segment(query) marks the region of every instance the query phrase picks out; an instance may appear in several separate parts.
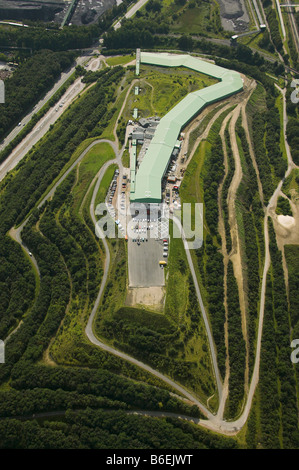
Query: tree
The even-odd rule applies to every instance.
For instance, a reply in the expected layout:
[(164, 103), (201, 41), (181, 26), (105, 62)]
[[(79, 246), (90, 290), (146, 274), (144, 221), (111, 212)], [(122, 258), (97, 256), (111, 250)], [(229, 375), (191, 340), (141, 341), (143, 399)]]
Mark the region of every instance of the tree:
[(193, 41), (191, 37), (186, 35), (184, 35), (180, 37), (178, 41), (178, 45), (180, 49), (188, 51), (192, 51), (193, 47)]

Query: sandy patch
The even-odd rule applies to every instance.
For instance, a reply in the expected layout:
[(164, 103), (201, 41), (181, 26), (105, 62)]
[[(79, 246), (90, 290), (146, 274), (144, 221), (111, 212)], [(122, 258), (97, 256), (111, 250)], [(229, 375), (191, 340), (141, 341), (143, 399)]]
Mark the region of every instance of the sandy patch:
[(133, 287), (128, 289), (128, 291), (125, 303), (126, 305), (135, 306), (148, 306), (155, 310), (162, 311), (164, 306), (165, 288), (158, 286), (152, 287)]
[(294, 217), (287, 215), (278, 215), (277, 219), (280, 224), (284, 227), (286, 228), (290, 228), (294, 226), (295, 225), (295, 221)]

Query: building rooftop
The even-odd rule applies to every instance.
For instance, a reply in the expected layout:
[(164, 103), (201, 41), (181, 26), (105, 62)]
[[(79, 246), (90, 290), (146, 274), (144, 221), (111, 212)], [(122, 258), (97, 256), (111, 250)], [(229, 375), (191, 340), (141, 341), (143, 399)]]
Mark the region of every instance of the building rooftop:
[[(218, 79), (219, 83), (203, 89), (190, 93), (176, 105), (160, 120), (153, 138), (136, 174), (135, 185), (135, 192), (131, 192), (131, 200), (141, 202), (150, 203), (161, 202), (162, 195), (161, 188), (162, 179), (167, 168), (173, 149), (177, 142), (178, 137), (181, 131), (203, 108), (212, 103), (228, 97), (242, 90), (243, 88), (243, 80), (238, 72), (226, 69), (200, 59), (187, 55), (176, 55), (164, 53), (151, 53), (141, 52), (141, 63), (171, 67), (178, 67), (183, 66)], [(149, 120), (143, 119), (139, 120), (140, 125), (144, 125)]]

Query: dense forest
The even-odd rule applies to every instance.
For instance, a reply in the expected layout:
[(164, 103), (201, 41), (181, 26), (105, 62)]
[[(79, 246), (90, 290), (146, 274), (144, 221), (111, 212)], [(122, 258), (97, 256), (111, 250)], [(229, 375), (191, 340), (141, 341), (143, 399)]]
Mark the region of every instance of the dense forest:
[[(188, 422), (170, 417), (156, 418), (133, 414), (136, 410), (174, 412), (202, 418), (198, 408), (178, 398), (168, 386), (124, 360), (92, 346), (82, 335), (79, 324), (87, 315), (96, 298), (103, 273), (103, 248), (93, 235), (94, 228), (85, 206), (78, 216), (88, 179), (84, 180), (84, 169), (73, 170), (56, 191), (53, 199), (38, 209), (34, 208), (47, 189), (70, 162), (78, 146), (86, 139), (99, 137), (108, 125), (116, 109), (116, 91), (125, 81), (125, 70), (119, 66), (88, 73), (78, 67), (77, 73), (84, 75), (83, 81), (92, 86), (68, 109), (51, 130), (0, 186), (0, 338), (4, 338), (22, 321), (21, 326), (7, 342), (6, 361), (0, 368), (0, 448), (161, 449), (233, 449), (245, 446), (243, 439), (226, 437), (212, 433)], [(265, 205), (286, 169), (287, 163), (281, 151), (281, 116), (273, 83), (263, 72), (267, 70), (279, 73), (281, 66), (268, 64), (244, 45), (232, 49), (184, 36), (166, 39), (169, 30), (167, 18), (160, 22), (152, 18), (162, 10), (159, 0), (150, 0), (145, 7), (146, 14), (138, 14), (139, 32), (136, 20), (125, 20), (122, 28), (115, 32), (109, 29), (114, 19), (125, 11), (130, 1), (126, 0), (102, 17), (98, 24), (81, 30), (71, 27), (66, 30), (13, 30), (0, 28), (0, 44), (8, 41), (39, 51), (19, 66), (7, 83), (6, 96), (11, 106), (4, 106), (0, 119), (0, 139), (73, 62), (75, 52), (61, 52), (68, 48), (87, 47), (100, 32), (106, 31), (105, 44), (109, 51), (130, 50), (138, 46), (149, 47), (174, 45), (183, 50), (200, 50), (229, 59), (230, 68), (246, 73), (260, 82), (247, 109)], [(286, 287), (282, 263), (282, 254), (277, 247), (273, 225), (269, 219), (271, 265), (267, 279), (264, 328), (262, 342), (260, 380), (245, 434), (246, 446), (252, 448), (299, 448), (297, 388), (298, 372), (290, 361), (290, 341), (299, 333), (298, 308), (298, 247), (285, 246), (286, 263), (289, 275)], [(193, 337), (207, 353), (207, 345), (200, 335), (201, 315), (192, 278), (183, 255), (178, 250), (176, 264), (177, 279), (186, 279), (186, 318), (173, 321), (177, 313), (169, 303), (164, 316), (142, 309), (142, 322), (138, 318), (140, 310), (116, 305), (126, 290), (126, 245), (122, 240), (110, 246), (114, 259), (95, 329), (116, 347), (144, 360), (188, 386), (196, 381), (194, 371), (208, 369), (207, 363), (185, 358), (184, 348)], [(230, 418), (238, 416), (244, 399), (244, 374), (248, 352), (249, 378), (253, 367), (259, 304), (260, 280), (264, 254), (263, 222), (264, 212), (260, 201), (257, 177), (252, 161), (244, 128), (237, 125), (237, 141), (242, 162), (243, 175), (238, 194), (239, 221), (242, 227), (247, 305), (248, 344), (243, 339), (238, 288), (231, 260), (227, 264), (226, 278), (228, 323), (229, 395), (226, 412)], [(235, 169), (229, 133), (225, 132), (228, 161), (228, 171), (224, 180), (224, 154), (219, 131), (225, 112), (215, 123), (201, 150), (205, 155), (200, 180), (205, 211), (205, 234), (203, 246), (193, 254), (207, 304), (221, 374), (224, 379), (226, 361), (224, 290), (225, 272), (218, 229), (219, 209), (223, 211), (227, 251), (231, 252), (232, 244), (228, 219), (227, 194)], [(21, 247), (8, 236), (8, 231), (31, 214), (21, 238), (37, 259), (41, 277), (39, 281)], [(291, 108), (287, 131), (294, 161), (298, 163), (298, 111)], [(267, 13), (273, 44), (280, 50), (277, 20), (273, 10)], [(278, 198), (277, 213), (292, 214), (288, 199)], [(203, 377), (202, 390), (211, 395), (212, 381)], [(71, 333), (71, 354), (63, 342), (67, 338), (68, 328)], [(218, 188), (221, 181), (224, 185), (219, 207)], [(194, 168), (191, 163), (185, 174), (189, 179)], [(55, 336), (52, 355), (45, 356)], [(56, 362), (54, 366), (45, 365), (45, 357)], [(227, 66), (227, 60), (216, 58), (217, 64)], [(184, 5), (187, 0), (175, 0), (176, 5)]]
[[(2, 285), (6, 294), (0, 298), (3, 308), (0, 325), (2, 334), (7, 333), (16, 320), (27, 311), (34, 294), (33, 276), (29, 268), (29, 264), (21, 257), (23, 261), (19, 263), (15, 261), (20, 255), (20, 249), (4, 234), (18, 221), (22, 221), (49, 185), (68, 161), (76, 147), (87, 137), (91, 135), (98, 135), (107, 123), (104, 117), (107, 112), (107, 106), (113, 95), (114, 91), (112, 84), (116, 84), (125, 71), (120, 67), (103, 70), (97, 83), (84, 98), (79, 101), (76, 106), (71, 106), (62, 121), (57, 124), (55, 129), (39, 145), (37, 149), (30, 152), (31, 157), (25, 166), (21, 167), (17, 174), (9, 183), (7, 179), (5, 191), (0, 199), (1, 227), (0, 226), (1, 248), (0, 256), (3, 260), (1, 272)], [(46, 302), (47, 295), (43, 295), (42, 303)], [(52, 269), (56, 269), (54, 265)]]
[[(90, 408), (94, 417), (95, 410), (116, 408), (118, 414), (121, 409), (136, 408), (175, 411), (180, 410), (183, 414), (196, 415), (198, 411), (173, 396), (166, 390), (144, 385), (144, 373), (116, 358), (91, 346), (86, 342), (73, 351), (78, 359), (86, 368), (52, 368), (35, 365), (64, 317), (70, 293), (68, 270), (72, 276), (72, 290), (74, 295), (83, 297), (85, 286), (81, 278), (85, 268), (78, 263), (83, 253), (79, 245), (84, 247), (84, 257), (90, 261), (88, 269), (92, 268), (94, 249), (98, 250), (96, 243), (90, 239), (90, 232), (74, 218), (67, 231), (62, 227), (56, 226), (51, 217), (51, 210), (56, 211), (66, 199), (71, 203), (72, 199), (66, 197), (74, 183), (74, 174), (70, 173), (49, 205), (49, 211), (44, 214), (45, 206), (34, 212), (23, 234), (25, 243), (34, 251), (40, 269), (41, 281), (35, 301), (32, 306), (35, 283), (34, 276), (23, 256), (20, 248), (5, 235), (8, 227), (15, 223), (17, 213), (23, 219), (44, 190), (67, 162), (73, 151), (82, 140), (90, 135), (99, 135), (109, 122), (108, 104), (113, 102), (114, 90), (125, 71), (120, 67), (103, 70), (93, 88), (67, 112), (55, 126), (51, 135), (47, 135), (41, 145), (30, 153), (29, 161), (20, 165), (14, 179), (2, 186), (1, 202), (1, 258), (5, 261), (1, 270), (3, 292), (10, 293), (11, 301), (9, 305), (12, 314), (3, 316), (2, 333), (3, 337), (24, 313), (15, 308), (18, 300), (27, 301), (28, 311), (23, 318), (22, 327), (16, 331), (7, 344), (6, 362), (1, 368), (1, 383), (5, 382), (10, 376), (12, 380), (9, 387), (0, 393), (1, 417), (18, 417), (40, 412), (62, 410), (62, 416), (67, 416), (64, 411)], [(105, 440), (103, 431), (93, 444), (75, 431), (67, 431), (72, 437), (63, 437), (60, 432), (53, 434), (51, 427), (29, 422), (1, 420), (1, 447), (23, 447), (72, 448), (74, 439), (77, 447), (87, 448), (115, 444), (115, 432), (110, 440)], [(132, 447), (154, 446), (147, 431), (140, 445), (127, 430)], [(226, 446), (222, 441), (203, 433), (205, 447)], [(88, 292), (91, 303), (95, 298), (97, 287), (92, 282), (99, 282), (99, 278), (89, 277)], [(21, 296), (13, 265), (20, 271), (19, 277), (26, 289), (32, 289), (28, 293), (24, 289)], [(16, 430), (24, 425), (23, 439), (11, 432), (11, 422)], [(39, 226), (46, 236), (36, 231), (35, 226), (39, 216), (45, 214)], [(185, 438), (190, 439), (194, 431), (188, 427)], [(122, 372), (121, 376), (113, 374), (102, 368)], [(137, 382), (127, 379), (123, 375), (136, 376)], [(228, 446), (237, 446), (233, 441), (224, 439)], [(120, 432), (119, 446), (122, 442), (124, 432)], [(19, 193), (30, 189), (30, 196)], [(27, 269), (28, 283), (23, 277)], [(24, 259), (23, 265), (16, 258)], [(92, 424), (87, 434), (92, 433)], [(135, 417), (136, 421), (141, 422), (141, 418)], [(60, 221), (65, 225), (68, 219)], [(82, 115), (85, 124), (82, 128)], [(157, 441), (155, 445), (164, 446)], [(66, 263), (62, 262), (62, 253)]]
[(49, 50), (44, 50), (36, 54), (20, 65), (10, 78), (5, 81), (5, 103), (1, 105), (0, 124), (0, 140), (2, 140), (5, 134), (13, 128), (36, 102), (51, 88), (62, 72), (71, 66), (76, 55), (72, 52), (53, 52)]
[(63, 415), (50, 420), (44, 419), (40, 421), (18, 421), (13, 419), (0, 421), (1, 448), (54, 449), (193, 449), (235, 449), (239, 446), (232, 438), (222, 437), (203, 430), (186, 422), (171, 418), (156, 419), (149, 417), (144, 417), (128, 414), (124, 411), (102, 410), (87, 409), (83, 411), (74, 411), (70, 409)]
[(8, 28), (1, 25), (0, 30), (0, 50), (2, 46), (4, 50), (8, 47), (27, 48), (36, 51), (44, 49), (49, 49), (53, 51), (66, 51), (72, 49), (81, 49), (91, 46), (100, 32), (98, 26), (81, 26), (81, 27), (73, 25), (63, 29), (62, 30), (42, 27), (18, 28)]

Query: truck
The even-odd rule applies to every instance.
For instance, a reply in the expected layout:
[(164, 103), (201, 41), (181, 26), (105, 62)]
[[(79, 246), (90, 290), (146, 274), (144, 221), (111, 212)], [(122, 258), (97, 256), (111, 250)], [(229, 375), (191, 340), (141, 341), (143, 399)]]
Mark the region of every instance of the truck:
[(167, 179), (168, 182), (175, 183), (177, 180), (178, 179), (174, 176), (169, 176)]

